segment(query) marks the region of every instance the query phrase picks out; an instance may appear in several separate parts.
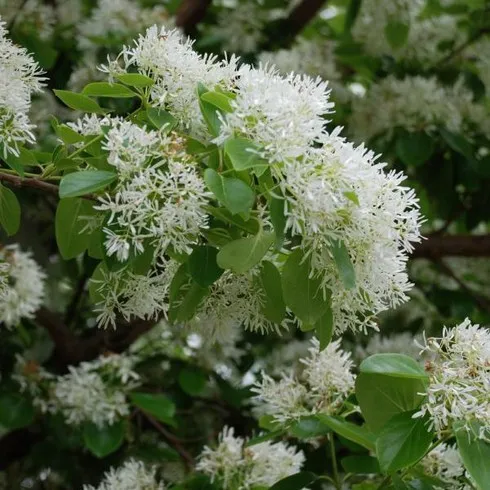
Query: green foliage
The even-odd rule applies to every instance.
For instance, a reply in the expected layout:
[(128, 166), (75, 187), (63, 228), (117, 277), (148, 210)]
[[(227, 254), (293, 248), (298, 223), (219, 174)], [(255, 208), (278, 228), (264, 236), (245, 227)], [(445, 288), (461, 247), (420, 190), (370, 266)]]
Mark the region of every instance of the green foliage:
[(113, 172), (97, 170), (85, 170), (83, 171), (70, 173), (65, 175), (60, 182), (59, 191), (60, 198), (67, 198), (81, 196), (97, 191), (102, 190), (117, 179), (117, 174)]
[(117, 421), (110, 425), (99, 427), (94, 424), (86, 424), (83, 428), (83, 438), (85, 445), (90, 452), (99, 458), (103, 458), (116, 451), (117, 451), (123, 442), (125, 434), (125, 423), (122, 421)]
[(90, 113), (100, 114), (104, 114), (105, 110), (99, 106), (97, 102), (85, 95), (65, 90), (54, 90), (55, 95), (65, 104), (72, 109)]
[(29, 398), (18, 393), (12, 392), (0, 393), (0, 425), (8, 429), (18, 429), (29, 425), (33, 422), (35, 415), (35, 410)]
[(0, 223), (9, 237), (16, 234), (19, 228), (20, 224), (21, 210), (20, 205), (16, 196), (10, 189), (0, 184)]
[(169, 425), (173, 426), (177, 425), (174, 419), (176, 408), (174, 403), (167, 397), (161, 394), (154, 394), (139, 392), (134, 392), (130, 394), (130, 399), (133, 404), (144, 412)]

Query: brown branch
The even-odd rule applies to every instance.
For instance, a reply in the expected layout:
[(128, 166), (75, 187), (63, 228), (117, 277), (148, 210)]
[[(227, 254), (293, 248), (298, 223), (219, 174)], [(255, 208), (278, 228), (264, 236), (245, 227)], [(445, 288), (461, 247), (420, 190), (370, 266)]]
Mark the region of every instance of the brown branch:
[(293, 37), (300, 33), (303, 29), (317, 14), (327, 1), (325, 0), (304, 0), (296, 6), (291, 12), (286, 21), (289, 28), (288, 36)]
[(208, 8), (211, 4), (212, 0), (183, 0), (176, 14), (176, 25), (184, 30), (186, 34), (191, 34), (197, 25), (204, 17)]
[(416, 245), (415, 249), (411, 256), (413, 258), (417, 258), (438, 259), (451, 256), (458, 257), (490, 257), (490, 235), (448, 235), (432, 234), (420, 243)]
[[(5, 182), (11, 185), (19, 188), (22, 187), (28, 187), (33, 188), (47, 192), (58, 196), (59, 190), (58, 186), (37, 178), (27, 178), (11, 174), (0, 173), (0, 181)], [(87, 194), (80, 197), (91, 200), (97, 200), (97, 197), (93, 194)]]

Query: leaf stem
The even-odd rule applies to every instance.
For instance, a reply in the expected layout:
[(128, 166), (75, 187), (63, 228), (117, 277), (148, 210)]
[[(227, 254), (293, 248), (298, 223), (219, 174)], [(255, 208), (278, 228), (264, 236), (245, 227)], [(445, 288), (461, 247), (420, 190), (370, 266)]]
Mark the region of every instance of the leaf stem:
[(333, 478), (334, 484), (337, 490), (342, 490), (342, 484), (339, 477), (337, 461), (336, 456), (334, 440), (333, 433), (329, 435), (328, 440), (329, 438), (330, 451), (332, 460), (333, 474)]

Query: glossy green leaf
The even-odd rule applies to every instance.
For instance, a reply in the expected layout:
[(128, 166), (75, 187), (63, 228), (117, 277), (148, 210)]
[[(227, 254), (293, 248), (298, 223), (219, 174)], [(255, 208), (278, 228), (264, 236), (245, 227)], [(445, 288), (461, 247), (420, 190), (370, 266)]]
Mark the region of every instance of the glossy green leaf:
[(347, 421), (340, 417), (336, 417), (323, 414), (316, 415), (319, 420), (329, 427), (335, 432), (341, 436), (362, 446), (370, 450), (374, 450), (376, 437), (366, 427), (357, 425)]
[(55, 230), (56, 240), (61, 256), (66, 260), (73, 259), (85, 251), (89, 245), (91, 237), (88, 232), (80, 233), (87, 223), (81, 217), (94, 215), (94, 211), (90, 202), (81, 198), (66, 198), (60, 200), (57, 207), (55, 221)]
[(93, 82), (85, 86), (82, 91), (82, 94), (88, 96), (102, 97), (115, 98), (127, 98), (134, 97), (138, 95), (126, 86), (121, 84), (116, 83), (100, 82)]
[(316, 475), (310, 472), (299, 472), (283, 479), (271, 486), (269, 490), (300, 490), (305, 488), (317, 479)]
[(116, 180), (117, 174), (113, 172), (94, 170), (85, 170), (83, 171), (75, 172), (65, 175), (60, 182), (59, 191), (60, 198), (76, 197), (91, 193), (103, 189)]
[(85, 95), (65, 90), (54, 90), (55, 95), (66, 105), (72, 109), (90, 113), (103, 114), (106, 112), (95, 100), (91, 99)]
[(156, 108), (148, 108), (147, 113), (148, 117), (152, 123), (157, 129), (162, 129), (165, 125), (165, 131), (171, 131), (176, 127), (178, 123), (177, 119), (173, 116), (167, 111)]
[(270, 198), (269, 205), (270, 217), (274, 230), (276, 236), (276, 240), (275, 245), (276, 250), (280, 250), (284, 242), (285, 236), (285, 229), (287, 220), (285, 211), (286, 201), (282, 199)]
[(412, 358), (403, 354), (379, 353), (381, 354), (375, 354), (365, 359), (360, 366), (360, 371), (363, 373), (380, 374), (397, 377), (406, 378), (413, 378), (425, 380), (428, 379), (427, 374), (421, 365)]
[(35, 411), (32, 403), (26, 395), (22, 395), (18, 393), (2, 393), (0, 396), (0, 426), (9, 429), (18, 429), (30, 425), (34, 419)]
[(410, 411), (398, 414), (392, 417), (384, 427), (380, 433), (376, 441), (376, 452), (382, 471), (389, 473), (411, 466), (421, 459), (427, 452), (435, 434), (427, 428), (429, 421), (427, 417), (413, 418), (415, 411)]
[[(318, 338), (320, 344), (319, 347), (321, 351), (327, 347), (331, 340), (333, 336), (333, 312), (330, 305), (329, 306), (325, 313), (318, 319), (314, 325), (315, 331)], [(329, 302), (331, 297), (329, 293), (328, 298)]]
[(290, 427), (289, 432), (295, 437), (301, 439), (306, 439), (323, 436), (331, 432), (331, 428), (316, 416), (306, 416), (302, 417), (297, 421)]
[(331, 246), (331, 251), (335, 262), (337, 267), (338, 272), (343, 284), (346, 289), (351, 289), (355, 287), (356, 281), (355, 271), (352, 263), (347, 249), (344, 242), (338, 240), (333, 242)]
[(281, 277), (280, 273), (274, 264), (268, 261), (263, 261), (260, 276), (260, 282), (265, 294), (264, 303), (262, 308), (262, 312), (267, 319), (275, 323), (280, 324), (286, 315), (286, 307), (282, 293), (281, 282)]
[(359, 474), (373, 474), (380, 473), (380, 469), (378, 460), (374, 457), (366, 455), (354, 455), (345, 457), (341, 460), (341, 464), (344, 469), (346, 473)]
[(8, 236), (16, 234), (20, 226), (21, 208), (15, 193), (8, 188), (0, 184), (0, 224), (3, 228)]
[(209, 91), (210, 92), (206, 92), (200, 96), (201, 100), (213, 105), (219, 109), (224, 112), (228, 112), (228, 113), (233, 111), (231, 104), (231, 99), (227, 96), (221, 93)]
[(218, 266), (217, 261), (218, 250), (216, 248), (206, 245), (195, 247), (188, 261), (189, 271), (194, 280), (202, 287), (210, 286), (212, 284), (223, 274), (224, 270)]
[(220, 251), (217, 256), (217, 262), (220, 267), (224, 269), (229, 269), (238, 274), (246, 272), (259, 263), (271, 246), (274, 240), (274, 234), (270, 232), (259, 232), (257, 235), (239, 239), (226, 244)]
[(156, 419), (169, 425), (175, 426), (175, 422), (174, 418), (176, 409), (175, 405), (169, 398), (162, 394), (154, 393), (132, 392), (129, 396), (132, 403), (134, 405)]
[(185, 392), (191, 396), (196, 396), (200, 394), (204, 389), (207, 383), (207, 377), (204, 372), (196, 368), (183, 368), (179, 373), (178, 380), (181, 387)]
[(381, 374), (375, 374), (362, 372), (357, 376), (356, 383), (356, 396), (363, 416), (372, 432), (378, 433), (393, 416), (400, 413), (417, 409), (423, 401), (426, 384), (423, 379), (392, 376)]
[(85, 137), (74, 130), (68, 126), (63, 124), (54, 126), (55, 132), (60, 139), (66, 144), (68, 145), (77, 143), (85, 141)]
[(384, 30), (385, 36), (389, 43), (392, 48), (396, 50), (402, 47), (406, 42), (408, 38), (410, 27), (409, 25), (403, 22), (396, 20), (390, 20), (386, 25)]
[(36, 159), (32, 151), (25, 149), (27, 148), (19, 147), (19, 155), (15, 155), (11, 153), (8, 153), (4, 160), (7, 165), (12, 169), (16, 171), (20, 176), (24, 176), (24, 171), (25, 167), (29, 166), (33, 166), (37, 165)]
[(91, 423), (86, 424), (83, 429), (83, 439), (86, 446), (96, 457), (103, 458), (116, 451), (123, 443), (125, 432), (125, 425), (123, 421), (117, 421), (112, 424), (101, 427)]
[(479, 486), (481, 490), (490, 490), (490, 443), (478, 438), (479, 432), (481, 427), (481, 423), (474, 421), (470, 426), (470, 431), (467, 431), (461, 423), (455, 423), (455, 432), (459, 451), (465, 467), (473, 479)]
[(209, 167), (204, 173), (204, 179), (208, 187), (214, 194), (223, 206), (225, 206), (232, 214), (245, 213), (250, 211), (254, 204), (255, 200), (255, 193), (246, 183), (239, 179), (222, 176)]
[(260, 157), (257, 146), (251, 141), (246, 138), (231, 138), (226, 141), (224, 147), (226, 153), (230, 159), (234, 169), (238, 171), (246, 170), (250, 168), (267, 166), (267, 161)]
[(423, 164), (430, 158), (434, 151), (435, 147), (434, 140), (426, 133), (421, 131), (419, 132), (405, 132), (396, 139), (396, 153), (400, 160), (408, 166), (418, 166)]
[(149, 87), (154, 85), (154, 81), (149, 77), (145, 75), (134, 73), (123, 73), (125, 74), (120, 74), (116, 76), (117, 79), (127, 85), (139, 88)]
[(321, 286), (320, 280), (310, 277), (311, 271), (309, 258), (305, 257), (301, 249), (297, 249), (291, 253), (283, 267), (282, 276), (282, 284), (283, 296), (286, 304), (301, 321), (308, 325), (313, 325), (326, 313), (330, 306), (329, 298), (325, 298), (320, 286)]

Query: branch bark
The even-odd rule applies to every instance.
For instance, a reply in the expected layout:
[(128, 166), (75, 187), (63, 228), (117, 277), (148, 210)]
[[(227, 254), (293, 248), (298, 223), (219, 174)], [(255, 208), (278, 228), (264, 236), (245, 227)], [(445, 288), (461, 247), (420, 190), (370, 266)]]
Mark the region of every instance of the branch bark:
[(299, 34), (304, 27), (314, 18), (327, 1), (325, 0), (304, 0), (296, 6), (291, 12), (286, 21), (289, 27), (288, 36), (294, 37)]
[(427, 239), (416, 245), (415, 249), (410, 258), (417, 258), (438, 259), (449, 256), (460, 257), (490, 257), (490, 235), (446, 235), (435, 234), (427, 236)]
[(176, 14), (176, 25), (184, 30), (186, 34), (192, 33), (197, 25), (204, 17), (208, 8), (211, 4), (212, 0), (183, 0)]

